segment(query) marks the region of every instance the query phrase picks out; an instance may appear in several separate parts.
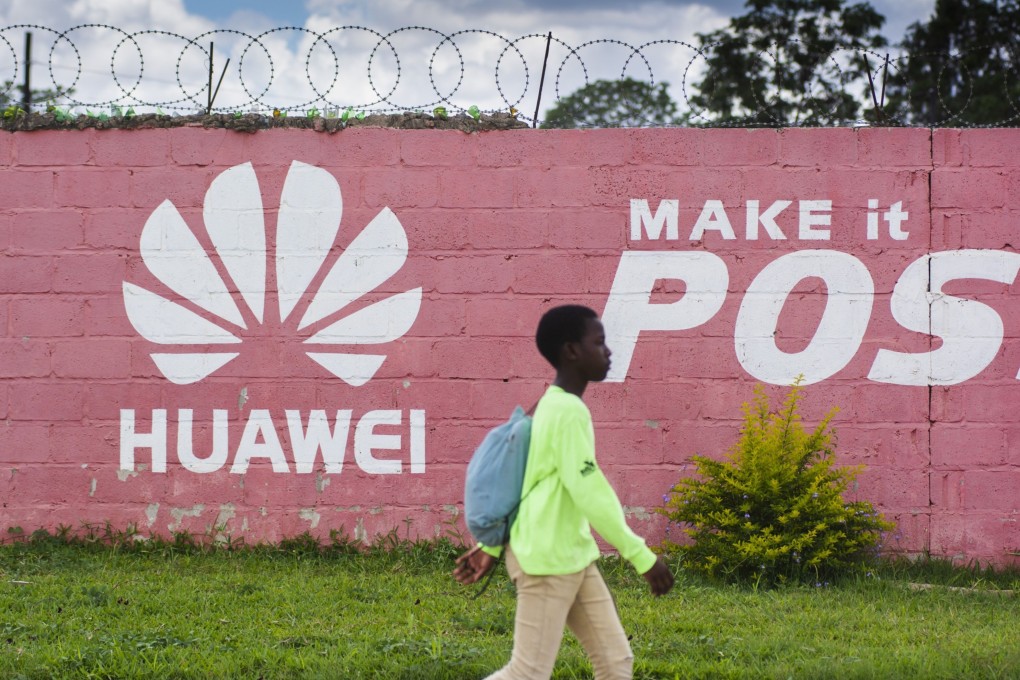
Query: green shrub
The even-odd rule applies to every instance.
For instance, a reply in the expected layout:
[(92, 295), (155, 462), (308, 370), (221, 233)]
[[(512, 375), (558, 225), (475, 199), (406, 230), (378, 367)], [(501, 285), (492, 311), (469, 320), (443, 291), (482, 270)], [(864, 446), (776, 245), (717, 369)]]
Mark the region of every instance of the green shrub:
[(681, 479), (665, 498), (667, 504), (659, 511), (686, 531), (690, 541), (679, 545), (666, 537), (665, 550), (681, 552), (688, 568), (725, 581), (770, 585), (792, 581), (821, 584), (833, 576), (866, 564), (877, 551), (882, 533), (893, 528), (867, 501), (844, 502), (843, 496), (861, 468), (835, 468), (830, 420), (838, 410), (834, 408), (810, 434), (804, 430), (798, 410), (802, 394), (798, 379), (779, 412), (773, 412), (761, 386), (755, 387), (755, 398), (742, 406), (745, 414), (741, 437), (722, 462), (698, 455), (693, 458), (698, 477)]

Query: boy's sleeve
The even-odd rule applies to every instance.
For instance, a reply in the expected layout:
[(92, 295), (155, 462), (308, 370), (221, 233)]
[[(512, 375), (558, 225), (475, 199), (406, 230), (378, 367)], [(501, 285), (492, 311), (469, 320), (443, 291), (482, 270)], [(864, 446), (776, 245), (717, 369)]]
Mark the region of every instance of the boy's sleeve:
[(480, 547), (482, 551), (498, 559), (502, 554), (503, 550), (503, 546), (487, 546), (481, 543), (477, 543), (478, 547)]
[(586, 517), (593, 528), (642, 574), (654, 566), (656, 558), (643, 539), (634, 533), (627, 524), (623, 510), (617, 496), (595, 460), (594, 432), (592, 423), (587, 413), (579, 413), (563, 419), (558, 450), (560, 454), (558, 465), (561, 480), (574, 502)]

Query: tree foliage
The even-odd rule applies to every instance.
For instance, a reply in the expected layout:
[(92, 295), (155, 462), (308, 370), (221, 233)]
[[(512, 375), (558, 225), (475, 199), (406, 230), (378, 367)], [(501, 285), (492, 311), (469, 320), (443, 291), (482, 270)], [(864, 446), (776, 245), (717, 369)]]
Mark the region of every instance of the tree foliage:
[[(33, 109), (41, 109), (49, 103), (57, 103), (68, 95), (73, 94), (74, 89), (31, 89)], [(0, 87), (0, 108), (22, 105), (23, 100), (23, 88), (15, 85), (12, 80), (6, 80)]]
[(677, 104), (667, 93), (668, 84), (664, 82), (654, 84), (629, 78), (618, 80), (597, 80), (560, 99), (547, 113), (541, 128), (655, 127), (679, 124)]
[(861, 94), (867, 86), (867, 67), (863, 58), (867, 50), (884, 46), (886, 41), (878, 32), (885, 19), (866, 2), (848, 5), (842, 0), (747, 0), (748, 13), (731, 20), (727, 28), (697, 36), (707, 68), (690, 99), (690, 123), (740, 123), (770, 126), (837, 124), (855, 120), (859, 115)]
[(783, 582), (820, 581), (866, 562), (879, 542), (881, 532), (892, 528), (867, 501), (847, 501), (843, 498), (859, 469), (835, 467), (830, 421), (835, 409), (810, 433), (803, 430), (798, 407), (803, 393), (795, 384), (780, 411), (773, 412), (761, 387), (756, 388), (754, 402), (744, 405), (745, 417), (741, 437), (724, 462), (698, 455), (693, 458), (699, 476), (680, 479), (661, 512), (675, 525), (683, 526), (693, 543), (667, 543), (667, 548), (683, 553), (688, 568), (725, 581), (738, 581), (769, 585)]
[(934, 13), (927, 22), (911, 24), (901, 45), (906, 57), (890, 69), (888, 88), (889, 98), (888, 113), (905, 123), (924, 125), (998, 125), (1016, 121), (1020, 114), (1020, 2), (1013, 0), (936, 0)]

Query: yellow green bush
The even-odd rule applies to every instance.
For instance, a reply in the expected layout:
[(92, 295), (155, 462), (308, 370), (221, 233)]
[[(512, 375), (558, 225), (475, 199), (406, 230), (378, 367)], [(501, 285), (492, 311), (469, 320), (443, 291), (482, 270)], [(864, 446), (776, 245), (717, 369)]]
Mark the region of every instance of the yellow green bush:
[(670, 491), (660, 512), (670, 520), (670, 528), (679, 527), (687, 534), (687, 540), (677, 542), (667, 538), (664, 549), (681, 553), (687, 568), (723, 581), (770, 585), (788, 582), (824, 583), (831, 577), (867, 565), (879, 547), (882, 534), (894, 527), (865, 500), (846, 501), (844, 497), (861, 467), (836, 467), (831, 422), (835, 408), (809, 433), (802, 424), (799, 408), (803, 394), (799, 384), (794, 384), (780, 410), (774, 412), (763, 389), (758, 385), (753, 401), (743, 404), (744, 420), (740, 438), (721, 462), (701, 455), (693, 457), (697, 476), (683, 478)]

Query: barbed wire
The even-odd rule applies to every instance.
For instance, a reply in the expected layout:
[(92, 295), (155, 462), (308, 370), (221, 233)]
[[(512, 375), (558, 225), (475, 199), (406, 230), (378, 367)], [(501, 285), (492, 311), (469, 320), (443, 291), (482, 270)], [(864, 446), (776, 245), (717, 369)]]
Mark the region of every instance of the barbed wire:
[[(679, 115), (666, 121), (635, 103), (615, 125), (637, 127), (676, 124), (736, 127), (818, 125), (818, 116), (803, 121), (776, 113), (807, 102), (832, 105), (821, 115), (827, 124), (866, 124), (865, 120), (839, 120), (836, 99), (812, 98), (811, 93), (773, 88), (763, 100), (757, 93), (738, 115), (707, 111), (698, 95), (710, 50), (718, 45), (696, 46), (679, 40), (657, 39), (638, 45), (607, 38), (572, 45), (551, 34), (532, 33), (513, 38), (480, 28), (447, 33), (413, 25), (383, 33), (361, 25), (336, 26), (323, 31), (289, 25), (254, 34), (232, 29), (216, 29), (191, 37), (164, 30), (126, 31), (108, 24), (87, 23), (60, 30), (32, 23), (0, 27), (0, 53), (11, 57), (0, 69), (0, 102), (16, 104), (23, 100), (21, 82), (32, 67), (44, 67), (50, 82), (33, 88), (49, 91), (61, 106), (89, 113), (106, 107), (178, 114), (282, 111), (310, 115), (386, 114), (413, 111), (441, 114), (512, 112), (531, 124), (541, 123), (538, 96), (544, 83), (536, 81), (535, 73), (548, 73), (554, 87), (545, 109), (564, 104), (570, 94), (598, 80), (635, 80), (667, 88), (681, 107)], [(931, 54), (931, 69), (936, 75), (930, 94), (944, 114), (922, 121), (916, 112), (882, 110), (875, 88), (902, 82), (909, 59), (924, 58), (843, 45), (822, 56), (844, 94), (857, 103), (855, 110), (872, 112), (869, 121), (892, 125), (982, 127), (1010, 125), (1020, 119), (1016, 59), (1009, 47), (1002, 93), (1012, 113), (994, 122), (980, 121), (970, 110), (975, 78), (958, 53)], [(44, 60), (19, 56), (16, 45), (24, 32), (42, 37)], [(573, 126), (592, 126), (581, 107), (564, 113)], [(867, 80), (850, 75), (850, 64), (865, 64)], [(764, 61), (773, 57), (767, 49), (757, 56)], [(108, 62), (108, 72), (95, 65)]]

